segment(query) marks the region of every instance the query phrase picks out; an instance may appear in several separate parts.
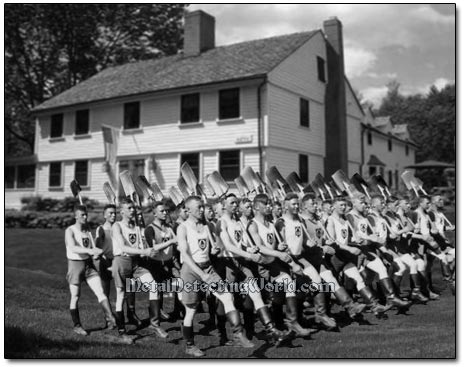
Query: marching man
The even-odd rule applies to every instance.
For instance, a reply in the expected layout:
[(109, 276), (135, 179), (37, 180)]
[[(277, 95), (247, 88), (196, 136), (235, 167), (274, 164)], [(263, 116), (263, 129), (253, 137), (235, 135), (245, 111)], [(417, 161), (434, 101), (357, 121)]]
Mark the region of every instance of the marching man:
[(109, 301), (103, 290), (101, 279), (93, 263), (92, 257), (99, 257), (102, 253), (101, 249), (92, 247), (91, 233), (87, 230), (87, 208), (83, 205), (77, 205), (74, 210), (76, 223), (68, 227), (65, 232), (66, 253), (68, 261), (68, 271), (66, 276), (69, 286), (71, 296), (70, 305), (70, 311), (74, 327), (73, 331), (78, 334), (83, 335), (88, 335), (88, 332), (82, 327), (79, 315), (78, 307), (81, 285), (82, 281), (86, 281), (92, 291), (96, 296), (103, 310), (108, 329), (114, 329), (116, 322), (111, 312)]
[[(198, 357), (206, 355), (194, 343), (193, 321), (196, 311), (197, 306), (201, 299), (201, 293), (190, 287), (203, 283), (214, 286), (221, 283), (222, 280), (214, 269), (210, 260), (210, 252), (215, 251), (214, 245), (211, 241), (211, 235), (208, 228), (204, 223), (204, 206), (200, 198), (196, 196), (190, 196), (185, 201), (188, 217), (186, 221), (179, 225), (177, 232), (179, 249), (183, 260), (181, 271), (181, 275), (184, 285), (182, 293), (182, 301), (186, 309), (183, 325), (183, 336), (186, 343), (186, 354)], [(223, 304), (226, 316), (232, 327), (234, 335), (233, 340), (234, 344), (246, 348), (251, 348), (255, 345), (249, 341), (244, 334), (239, 312), (235, 308), (232, 293), (219, 289), (216, 291), (212, 290), (213, 295), (217, 297)]]

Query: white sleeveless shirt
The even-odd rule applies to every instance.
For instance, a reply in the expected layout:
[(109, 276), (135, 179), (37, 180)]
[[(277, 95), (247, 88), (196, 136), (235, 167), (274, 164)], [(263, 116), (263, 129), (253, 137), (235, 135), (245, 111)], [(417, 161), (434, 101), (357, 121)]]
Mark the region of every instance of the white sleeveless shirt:
[(256, 223), (258, 229), (258, 233), (261, 239), (263, 244), (267, 247), (272, 248), (270, 249), (275, 249), (276, 242), (274, 225), (272, 223), (268, 223), (268, 227), (267, 227), (263, 224), (260, 223), (254, 219), (253, 218), (254, 223)]
[[(118, 222), (121, 229), (122, 235), (129, 245), (131, 247), (135, 249), (139, 249), (143, 248), (142, 243), (142, 239), (140, 235), (139, 235), (141, 231), (135, 225), (131, 228), (122, 222), (122, 221)], [(113, 256), (138, 256), (140, 255), (132, 255), (125, 253), (121, 244), (117, 241), (113, 241)]]
[(184, 226), (186, 230), (187, 242), (190, 254), (194, 262), (198, 263), (202, 263), (206, 262), (210, 260), (209, 254), (210, 246), (207, 229), (204, 224), (201, 232), (197, 232), (196, 228), (195, 228), (187, 221), (180, 224), (180, 226)]
[[(230, 242), (235, 246), (237, 242), (240, 245), (242, 245), (243, 239), (243, 232), (242, 227), (239, 222), (233, 219), (226, 218), (225, 216), (220, 217), (220, 221), (225, 221), (227, 224), (227, 230), (229, 237), (235, 241), (236, 242), (232, 241)], [(237, 255), (229, 251), (224, 247), (223, 252), (223, 257), (237, 257)]]
[(303, 230), (302, 225), (303, 225), (300, 221), (288, 218), (284, 216), (281, 218), (283, 218), (285, 225), (285, 241), (292, 255), (297, 256), (301, 255), (303, 248)]
[[(85, 248), (91, 248), (90, 233), (88, 232), (83, 232), (78, 230), (73, 226), (70, 227), (74, 235), (75, 243), (79, 246)], [(73, 260), (85, 260), (89, 258), (91, 256), (88, 254), (81, 254), (73, 252), (67, 245), (66, 248), (66, 255), (68, 259)]]
[(330, 216), (328, 220), (332, 221), (334, 223), (335, 235), (335, 239), (339, 244), (348, 245), (349, 239), (349, 235), (348, 226), (347, 222), (343, 223), (331, 216)]
[(314, 240), (316, 246), (323, 246), (324, 231), (322, 222), (319, 220), (314, 221), (308, 218), (305, 218), (305, 223), (307, 224), (307, 228), (312, 240)]

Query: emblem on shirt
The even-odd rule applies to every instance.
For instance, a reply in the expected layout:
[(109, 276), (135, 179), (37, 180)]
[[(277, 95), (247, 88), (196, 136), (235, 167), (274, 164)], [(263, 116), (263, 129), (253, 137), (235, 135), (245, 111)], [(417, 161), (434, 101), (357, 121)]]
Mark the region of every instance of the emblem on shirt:
[(129, 233), (129, 234), (128, 238), (130, 243), (133, 244), (135, 244), (137, 239), (137, 235), (134, 233)]
[(360, 230), (362, 233), (366, 233), (367, 231), (367, 225), (365, 223), (361, 223), (360, 226)]
[(87, 237), (83, 238), (82, 239), (83, 247), (88, 248), (90, 247), (90, 243), (89, 238), (85, 238)]
[(385, 223), (382, 223), (382, 231), (385, 232), (386, 232), (387, 229)]
[(240, 230), (234, 230), (234, 238), (236, 242), (240, 242), (242, 238), (242, 231)]
[(315, 230), (317, 238), (322, 238), (323, 232), (324, 231), (320, 228), (316, 228), (316, 232)]
[(198, 239), (198, 246), (201, 250), (205, 250), (207, 246), (207, 240), (205, 239)]
[(342, 238), (345, 239), (348, 237), (348, 230), (346, 229), (342, 229), (341, 232)]
[(274, 241), (274, 234), (272, 233), (268, 233), (267, 236), (267, 240), (268, 244), (273, 245)]
[(301, 228), (300, 226), (296, 226), (295, 229), (295, 235), (296, 237), (300, 237), (301, 235)]

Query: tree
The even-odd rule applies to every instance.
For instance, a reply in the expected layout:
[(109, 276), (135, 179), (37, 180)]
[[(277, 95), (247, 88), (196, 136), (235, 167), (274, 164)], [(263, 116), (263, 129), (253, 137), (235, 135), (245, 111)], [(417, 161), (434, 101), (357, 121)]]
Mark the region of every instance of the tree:
[(32, 154), (34, 141), (34, 122), (29, 110), (34, 106), (88, 78), (106, 67), (175, 54), (182, 45), (183, 34), (182, 19), (186, 4), (5, 4), (5, 151), (6, 155)]
[[(395, 124), (408, 124), (408, 128), (412, 139), (419, 147), (416, 156), (418, 162), (431, 159), (448, 162), (455, 162), (456, 108), (455, 85), (447, 85), (442, 90), (438, 90), (435, 86), (431, 87), (427, 95), (402, 96), (400, 92), (400, 84), (396, 81), (388, 85), (389, 89), (379, 108), (375, 113), (378, 116), (391, 116), (391, 121)], [(432, 175), (424, 171), (423, 180), (431, 186), (440, 184), (436, 172)]]

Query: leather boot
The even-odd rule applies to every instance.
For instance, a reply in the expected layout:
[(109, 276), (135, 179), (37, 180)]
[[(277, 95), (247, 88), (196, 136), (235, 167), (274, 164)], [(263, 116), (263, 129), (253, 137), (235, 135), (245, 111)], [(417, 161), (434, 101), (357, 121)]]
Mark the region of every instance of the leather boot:
[(448, 263), (441, 262), (441, 268), (444, 282), (445, 281), (449, 281), (453, 278), (452, 277), (450, 266)]
[(234, 346), (239, 346), (245, 348), (253, 348), (254, 344), (246, 338), (243, 328), (241, 323), (240, 314), (236, 309), (227, 313), (226, 316), (228, 320), (231, 325), (233, 332), (233, 340)]
[(272, 317), (277, 328), (282, 329), (283, 329), (284, 325), (284, 320), (283, 305), (276, 303), (272, 303), (271, 311)]
[(150, 324), (149, 328), (154, 330), (155, 334), (161, 338), (165, 339), (168, 337), (168, 333), (160, 327), (160, 301), (158, 300), (150, 300), (149, 303), (149, 312)]
[(387, 298), (387, 305), (395, 306), (399, 309), (407, 309), (409, 308), (411, 304), (410, 302), (401, 300), (395, 293), (393, 283), (391, 279), (387, 277), (387, 278), (382, 279), (379, 281), (382, 288)]
[(225, 315), (219, 314), (217, 316), (217, 327), (219, 334), (220, 339), (219, 344), (222, 345), (230, 346), (233, 344), (228, 338), (226, 328), (227, 317)]
[(194, 341), (194, 337), (193, 326), (182, 326), (183, 339), (186, 341), (186, 354), (196, 357), (201, 357), (205, 355), (205, 353), (195, 346)]
[(421, 291), (421, 286), (420, 275), (416, 273), (417, 274), (412, 274), (410, 275), (412, 286), (412, 290), (410, 295), (410, 299), (417, 302), (422, 303), (426, 303), (429, 299), (423, 295)]
[(127, 307), (127, 314), (128, 324), (135, 325), (138, 330), (142, 325), (142, 322), (138, 317), (135, 312), (135, 293), (131, 292), (127, 293), (126, 297)]
[(105, 315), (106, 327), (107, 329), (111, 330), (116, 329), (117, 325), (116, 324), (116, 320), (111, 311), (111, 308), (108, 299), (103, 300), (105, 301), (100, 302), (100, 304), (102, 308)]
[(430, 285), (427, 275), (425, 272), (422, 272), (418, 273), (422, 282), (421, 283), (421, 290), (424, 296), (425, 295), (430, 300), (432, 301), (437, 300), (441, 297), (440, 296), (432, 291)]
[(298, 322), (298, 316), (297, 297), (286, 297), (286, 315), (285, 324), (288, 330), (295, 333), (297, 337), (304, 337), (308, 336), (316, 330), (312, 329), (303, 328)]
[(378, 302), (371, 290), (367, 286), (357, 292), (360, 294), (360, 295), (364, 300), (366, 304), (376, 316), (380, 316), (390, 309), (392, 307), (390, 306), (383, 306), (380, 304)]
[(254, 329), (255, 319), (254, 310), (252, 309), (244, 309), (243, 312), (244, 327), (246, 336), (250, 341), (252, 339), (255, 333), (255, 327)]
[(257, 310), (257, 315), (265, 329), (267, 335), (271, 343), (275, 345), (275, 346), (279, 346), (283, 341), (289, 338), (289, 333), (282, 332), (275, 327), (272, 321), (270, 312), (267, 306), (264, 306)]
[(123, 311), (116, 311), (115, 314), (116, 323), (120, 340), (124, 343), (129, 345), (134, 343), (134, 340), (126, 333), (124, 315)]
[(345, 289), (345, 288), (341, 287), (336, 291), (335, 292), (335, 296), (340, 303), (348, 313), (349, 317), (353, 319), (354, 318), (358, 315), (362, 313), (366, 307), (366, 306), (367, 305), (354, 302)]
[(326, 302), (325, 293), (318, 292), (313, 298), (314, 305), (315, 311), (315, 321), (317, 324), (321, 324), (328, 329), (336, 329), (337, 325), (334, 319), (328, 316), (326, 310)]

